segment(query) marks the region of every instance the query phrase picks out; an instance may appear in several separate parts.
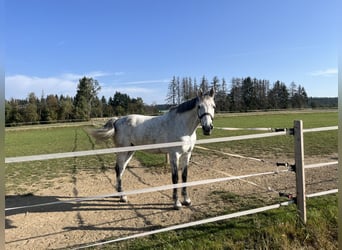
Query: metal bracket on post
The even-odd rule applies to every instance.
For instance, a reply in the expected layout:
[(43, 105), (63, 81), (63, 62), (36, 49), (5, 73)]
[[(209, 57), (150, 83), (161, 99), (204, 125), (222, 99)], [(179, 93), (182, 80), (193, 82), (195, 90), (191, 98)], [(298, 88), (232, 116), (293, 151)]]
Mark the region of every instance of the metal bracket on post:
[(296, 167), (295, 164), (290, 164), (287, 162), (277, 162), (276, 165), (277, 167), (282, 166), (287, 167), (288, 169), (288, 171), (292, 171), (294, 172), (296, 171)]
[(303, 122), (300, 120), (296, 121), (294, 121), (294, 148), (295, 152), (296, 180), (296, 202), (299, 215), (304, 225), (305, 224), (307, 220), (306, 215), (306, 208), (305, 183), (304, 160), (304, 145), (303, 126)]
[(289, 135), (294, 135), (295, 133), (294, 128), (290, 128), (286, 130), (286, 134)]

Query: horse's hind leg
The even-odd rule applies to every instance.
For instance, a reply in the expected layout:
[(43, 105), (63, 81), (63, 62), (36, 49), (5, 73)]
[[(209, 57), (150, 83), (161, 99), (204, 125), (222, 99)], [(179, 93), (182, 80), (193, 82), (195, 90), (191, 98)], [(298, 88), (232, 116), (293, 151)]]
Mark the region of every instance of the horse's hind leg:
[[(121, 153), (118, 153), (117, 156), (116, 166), (115, 166), (117, 185), (116, 183), (116, 188), (118, 192), (123, 192), (122, 183), (122, 177), (126, 167), (131, 159), (134, 153), (135, 152), (125, 152)], [(125, 202), (127, 202), (127, 196), (123, 195), (124, 196), (120, 196), (120, 201)]]
[[(182, 182), (185, 183), (187, 182), (188, 166), (190, 160), (191, 154), (192, 153), (188, 153), (181, 156), (183, 157), (180, 158), (180, 162), (182, 169)], [(188, 196), (187, 191), (187, 187), (183, 187), (182, 190), (182, 195), (184, 199), (183, 203), (182, 204), (186, 206), (190, 206), (191, 204), (191, 200)]]
[[(172, 176), (172, 180), (173, 184), (177, 184), (178, 182), (178, 171), (179, 155), (176, 153), (170, 153), (170, 161)], [(173, 194), (174, 208), (178, 210), (179, 209), (183, 206), (182, 205), (178, 198), (178, 192), (177, 188), (174, 188), (173, 190)]]

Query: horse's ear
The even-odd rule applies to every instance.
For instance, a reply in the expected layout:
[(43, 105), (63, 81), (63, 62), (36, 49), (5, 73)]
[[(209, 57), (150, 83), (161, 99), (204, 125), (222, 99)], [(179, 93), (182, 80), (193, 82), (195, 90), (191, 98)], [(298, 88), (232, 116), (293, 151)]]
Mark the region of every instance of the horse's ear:
[(213, 97), (214, 97), (215, 93), (215, 91), (214, 87), (212, 87), (209, 93), (210, 96)]
[(203, 92), (201, 88), (198, 90), (197, 96), (201, 98), (203, 97)]

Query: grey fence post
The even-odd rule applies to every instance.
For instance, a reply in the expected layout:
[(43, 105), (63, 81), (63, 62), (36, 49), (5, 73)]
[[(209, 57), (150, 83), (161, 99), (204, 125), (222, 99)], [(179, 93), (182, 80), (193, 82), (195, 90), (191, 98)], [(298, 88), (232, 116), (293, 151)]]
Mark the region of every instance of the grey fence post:
[(297, 207), (299, 215), (299, 216), (305, 225), (307, 220), (306, 215), (306, 201), (305, 182), (304, 159), (304, 143), (303, 128), (303, 124), (302, 120), (298, 120), (294, 121), (294, 139), (295, 159), (296, 181), (296, 195)]

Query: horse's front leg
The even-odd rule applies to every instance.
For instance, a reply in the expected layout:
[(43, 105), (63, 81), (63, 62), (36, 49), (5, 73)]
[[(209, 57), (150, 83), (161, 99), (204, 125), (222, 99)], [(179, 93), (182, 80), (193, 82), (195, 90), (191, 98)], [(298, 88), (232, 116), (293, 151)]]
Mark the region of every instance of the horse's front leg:
[[(178, 171), (179, 155), (176, 153), (170, 153), (170, 161), (172, 176), (172, 182), (173, 184), (177, 184), (178, 182)], [(177, 188), (174, 188), (173, 190), (173, 194), (174, 208), (178, 210), (182, 207), (182, 205), (178, 198), (178, 192)]]
[[(182, 182), (185, 183), (187, 182), (188, 168), (189, 163), (191, 155), (191, 153), (186, 153), (188, 154), (185, 154), (181, 157), (180, 162), (182, 169)], [(190, 206), (191, 204), (191, 200), (188, 195), (187, 192), (187, 187), (183, 187), (182, 190), (182, 195), (184, 200), (182, 204), (186, 206)]]

